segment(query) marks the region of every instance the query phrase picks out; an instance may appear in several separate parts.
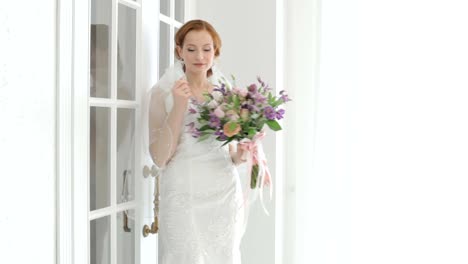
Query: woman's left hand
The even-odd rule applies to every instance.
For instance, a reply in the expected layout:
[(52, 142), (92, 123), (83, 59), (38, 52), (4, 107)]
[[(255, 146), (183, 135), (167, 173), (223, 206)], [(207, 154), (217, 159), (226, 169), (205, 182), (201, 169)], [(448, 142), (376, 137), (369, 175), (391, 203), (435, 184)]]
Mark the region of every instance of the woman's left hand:
[(229, 144), (229, 152), (232, 160), (235, 165), (238, 165), (242, 163), (246, 162), (246, 160), (244, 156), (245, 150), (242, 149), (240, 143), (238, 143), (235, 151), (233, 144)]

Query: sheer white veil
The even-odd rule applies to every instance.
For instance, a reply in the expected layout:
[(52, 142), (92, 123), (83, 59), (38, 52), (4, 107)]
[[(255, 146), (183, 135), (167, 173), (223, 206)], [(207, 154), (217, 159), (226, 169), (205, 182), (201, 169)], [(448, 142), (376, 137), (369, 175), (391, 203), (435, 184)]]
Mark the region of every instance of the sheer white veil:
[[(163, 134), (167, 136), (166, 139), (172, 139), (173, 136), (180, 136), (178, 135), (173, 135), (166, 123), (167, 115), (172, 109), (174, 103), (172, 93), (172, 88), (175, 82), (181, 78), (185, 78), (185, 74), (183, 69), (183, 65), (178, 59), (173, 65), (166, 69), (164, 74), (160, 79), (146, 94), (143, 101), (142, 116), (142, 142), (144, 151), (146, 156), (152, 159), (152, 160), (159, 170), (164, 169), (164, 164), (160, 164), (156, 161), (166, 159), (169, 157), (158, 157), (151, 155), (149, 147), (159, 139), (157, 138)], [(227, 81), (216, 65), (212, 65), (212, 74), (208, 79), (212, 84), (217, 85), (219, 80)], [(153, 119), (157, 119), (157, 124), (150, 124), (154, 121), (150, 119), (150, 115)], [(170, 155), (167, 153), (160, 153), (160, 155)], [(166, 143), (169, 148), (170, 146), (170, 141)]]
[[(172, 66), (166, 69), (164, 74), (160, 79), (145, 95), (142, 112), (142, 142), (147, 162), (152, 162), (156, 167), (158, 171), (158, 178), (164, 174), (165, 162), (169, 159), (171, 155), (169, 151), (156, 151), (150, 152), (150, 148), (151, 144), (157, 143), (165, 149), (171, 149), (171, 143), (174, 136), (181, 136), (179, 135), (174, 135), (167, 123), (167, 116), (172, 109), (174, 103), (172, 93), (172, 88), (175, 82), (180, 79), (185, 77), (183, 65), (180, 61), (176, 61)], [(242, 206), (244, 210), (244, 221), (242, 233), (245, 232), (251, 201), (255, 199), (254, 190), (249, 190), (249, 184), (243, 184), (248, 181), (246, 174), (244, 169), (240, 168), (239, 173), (242, 178), (247, 178), (242, 180), (242, 187), (244, 195), (244, 201)], [(207, 79), (214, 85), (219, 85), (220, 80), (232, 86), (215, 64), (212, 69), (212, 75)], [(154, 210), (155, 215), (159, 217), (158, 205)], [(155, 186), (155, 195), (158, 195), (159, 186)], [(156, 200), (160, 200), (158, 196)]]

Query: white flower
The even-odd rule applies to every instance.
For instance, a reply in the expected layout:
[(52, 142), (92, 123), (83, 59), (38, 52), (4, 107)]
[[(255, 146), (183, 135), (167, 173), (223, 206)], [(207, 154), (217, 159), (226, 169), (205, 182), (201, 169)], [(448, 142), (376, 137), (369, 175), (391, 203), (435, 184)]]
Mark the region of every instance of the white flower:
[(223, 99), (223, 94), (219, 91), (216, 91), (212, 92), (212, 95), (214, 99), (218, 102), (223, 102), (224, 98)]
[(218, 102), (215, 101), (217, 100), (211, 100), (207, 105), (210, 109), (214, 109), (218, 106)]

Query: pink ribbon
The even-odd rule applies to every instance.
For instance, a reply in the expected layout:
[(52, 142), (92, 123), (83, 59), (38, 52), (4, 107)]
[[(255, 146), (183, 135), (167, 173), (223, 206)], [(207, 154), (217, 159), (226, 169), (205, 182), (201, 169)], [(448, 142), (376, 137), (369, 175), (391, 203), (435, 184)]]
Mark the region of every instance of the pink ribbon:
[(241, 149), (244, 150), (243, 157), (241, 158), (245, 159), (246, 158), (248, 170), (248, 174), (250, 178), (249, 185), (249, 189), (250, 189), (252, 178), (251, 174), (252, 172), (252, 168), (254, 165), (258, 165), (258, 174), (257, 178), (256, 187), (260, 193), (260, 198), (261, 204), (266, 214), (269, 215), (268, 211), (267, 211), (263, 201), (263, 186), (270, 186), (270, 200), (272, 199), (273, 189), (273, 185), (270, 172), (267, 166), (267, 160), (265, 155), (263, 149), (261, 142), (265, 136), (265, 132), (260, 132), (255, 135), (252, 140), (246, 139), (242, 140), (239, 144)]

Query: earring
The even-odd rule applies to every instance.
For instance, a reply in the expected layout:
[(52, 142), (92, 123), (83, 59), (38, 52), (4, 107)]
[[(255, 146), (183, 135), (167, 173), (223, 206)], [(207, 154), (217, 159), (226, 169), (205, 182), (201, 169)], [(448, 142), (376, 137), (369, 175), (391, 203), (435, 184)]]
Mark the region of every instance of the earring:
[(179, 60), (182, 65), (184, 65), (184, 60), (182, 58)]

